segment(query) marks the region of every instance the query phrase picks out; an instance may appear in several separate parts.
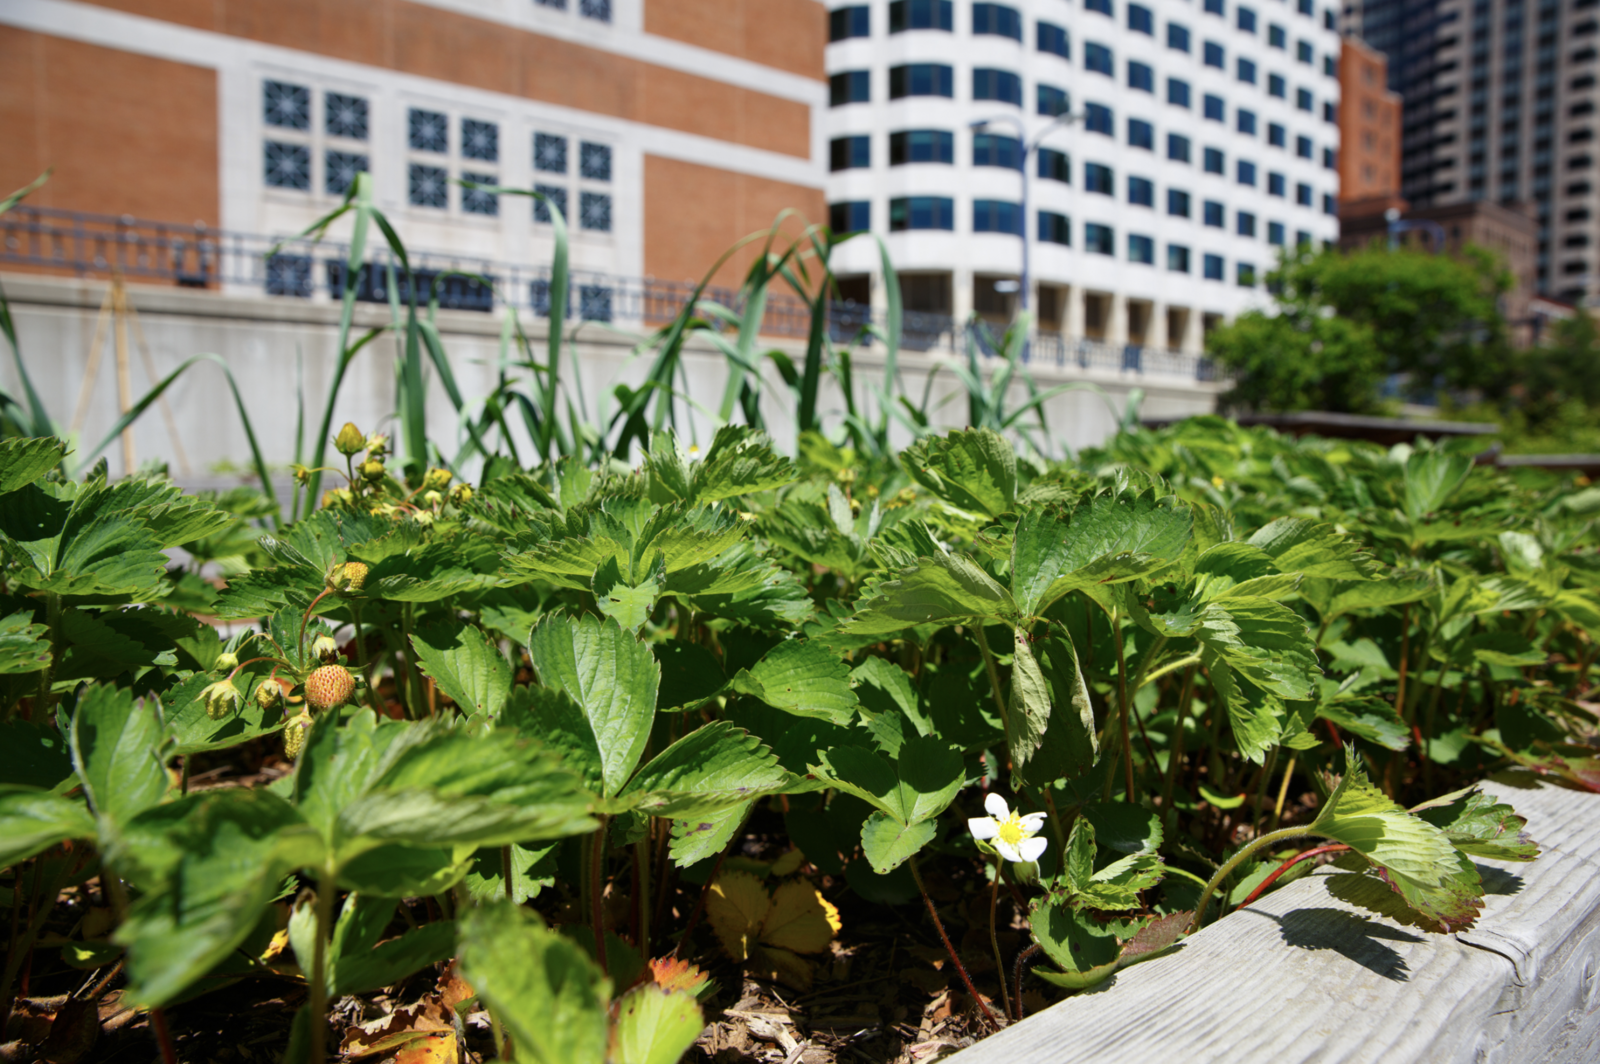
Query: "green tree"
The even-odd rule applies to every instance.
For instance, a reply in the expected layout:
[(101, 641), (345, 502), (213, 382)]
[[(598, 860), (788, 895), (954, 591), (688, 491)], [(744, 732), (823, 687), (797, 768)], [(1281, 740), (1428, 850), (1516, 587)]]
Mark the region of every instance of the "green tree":
[(1453, 257), (1415, 250), (1373, 247), (1352, 252), (1304, 249), (1286, 255), (1267, 279), (1275, 303), (1265, 310), (1247, 312), (1210, 336), (1210, 354), (1239, 377), (1224, 402), (1233, 407), (1282, 410), (1314, 408), (1347, 412), (1372, 411), (1379, 406), (1379, 386), (1390, 375), (1398, 376), (1409, 395), (1422, 396), (1441, 388), (1456, 393), (1502, 394), (1512, 378), (1510, 351), (1499, 303), (1511, 280), (1491, 253), (1472, 247)]

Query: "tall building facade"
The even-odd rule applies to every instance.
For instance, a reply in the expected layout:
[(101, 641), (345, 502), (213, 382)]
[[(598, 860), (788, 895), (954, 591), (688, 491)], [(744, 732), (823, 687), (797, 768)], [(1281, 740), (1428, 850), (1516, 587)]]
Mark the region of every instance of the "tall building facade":
[(1401, 175), (1401, 129), (1402, 111), (1400, 95), (1388, 87), (1386, 56), (1357, 38), (1348, 35), (1341, 46), (1339, 76), (1341, 88), (1339, 177), (1340, 181), (1340, 211), (1342, 218), (1379, 213), (1405, 206), (1400, 197)]
[[(825, 111), (825, 9), (813, 0), (268, 0), (5, 0), (0, 18), (0, 195), (53, 168), (51, 180), (27, 200), (34, 207), (120, 216), (271, 238), (296, 233), (338, 204), (357, 172), (370, 172), (378, 203), (413, 249), (535, 267), (549, 264), (553, 232), (548, 211), (528, 199), (484, 191), (496, 185), (538, 189), (563, 207), (570, 224), (574, 269), (624, 277), (697, 278), (733, 243), (792, 207), (816, 222), (824, 219), (825, 144), (817, 119)], [(326, 293), (323, 278), (279, 279), (279, 294)]]
[(1577, 303), (1593, 303), (1600, 295), (1600, 191), (1597, 187), (1595, 133), (1600, 47), (1600, 0), (1369, 0), (1348, 10), (1347, 26), (1389, 57), (1390, 85), (1403, 96), (1403, 195), (1414, 207), (1429, 208), (1485, 200), (1533, 213), (1537, 221), (1536, 286), (1541, 294)]
[[(900, 271), (906, 307), (931, 317), (1008, 316), (1018, 281), (1023, 227), (1032, 241), (1030, 297), (1041, 333), (1198, 352), (1206, 325), (1267, 300), (1261, 278), (1285, 247), (1336, 240), (1339, 36), (1335, 11), (1322, 0), (1083, 0), (1015, 0), (1005, 3), (930, 0), (832, 3), (827, 53), (830, 218), (838, 231), (869, 231), (883, 239)], [(876, 244), (857, 238), (835, 252), (848, 296), (882, 302)], [(1025, 163), (1030, 194), (1023, 204), (1020, 167)]]

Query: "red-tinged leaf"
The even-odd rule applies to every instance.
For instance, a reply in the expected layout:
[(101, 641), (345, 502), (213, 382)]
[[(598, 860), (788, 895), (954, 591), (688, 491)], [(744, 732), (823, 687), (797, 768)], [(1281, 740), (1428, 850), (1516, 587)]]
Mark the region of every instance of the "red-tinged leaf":
[(680, 992), (697, 995), (709, 977), (695, 965), (675, 957), (651, 959), (649, 966), (653, 981), (664, 990), (670, 992)]
[(1148, 958), (1175, 945), (1182, 938), (1193, 917), (1193, 912), (1179, 912), (1156, 918), (1146, 925), (1130, 940), (1123, 945), (1121, 956), (1121, 966)]

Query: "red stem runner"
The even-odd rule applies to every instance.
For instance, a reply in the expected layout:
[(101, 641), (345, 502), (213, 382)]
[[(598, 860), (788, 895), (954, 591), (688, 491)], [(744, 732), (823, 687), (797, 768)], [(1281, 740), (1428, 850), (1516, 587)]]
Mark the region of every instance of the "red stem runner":
[(1236, 907), (1236, 911), (1244, 908), (1252, 903), (1294, 865), (1310, 858), (1324, 854), (1349, 850), (1349, 845), (1336, 843), (1317, 847), (1299, 854), (1287, 860), (1267, 877)]

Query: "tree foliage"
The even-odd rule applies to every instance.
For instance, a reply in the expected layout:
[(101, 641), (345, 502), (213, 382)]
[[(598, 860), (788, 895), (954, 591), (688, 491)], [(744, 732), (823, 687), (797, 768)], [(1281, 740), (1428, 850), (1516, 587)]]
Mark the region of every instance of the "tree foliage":
[(1275, 300), (1270, 308), (1248, 312), (1212, 333), (1208, 345), (1212, 357), (1239, 376), (1225, 400), (1231, 407), (1264, 410), (1317, 409), (1357, 413), (1379, 411), (1385, 380), (1397, 376), (1405, 395), (1421, 397), (1442, 388), (1454, 392), (1503, 393), (1510, 380), (1511, 360), (1499, 298), (1509, 289), (1509, 277), (1490, 253), (1471, 247), (1459, 256), (1434, 255), (1417, 250), (1372, 248), (1351, 252), (1303, 249), (1285, 257), (1267, 279)]

